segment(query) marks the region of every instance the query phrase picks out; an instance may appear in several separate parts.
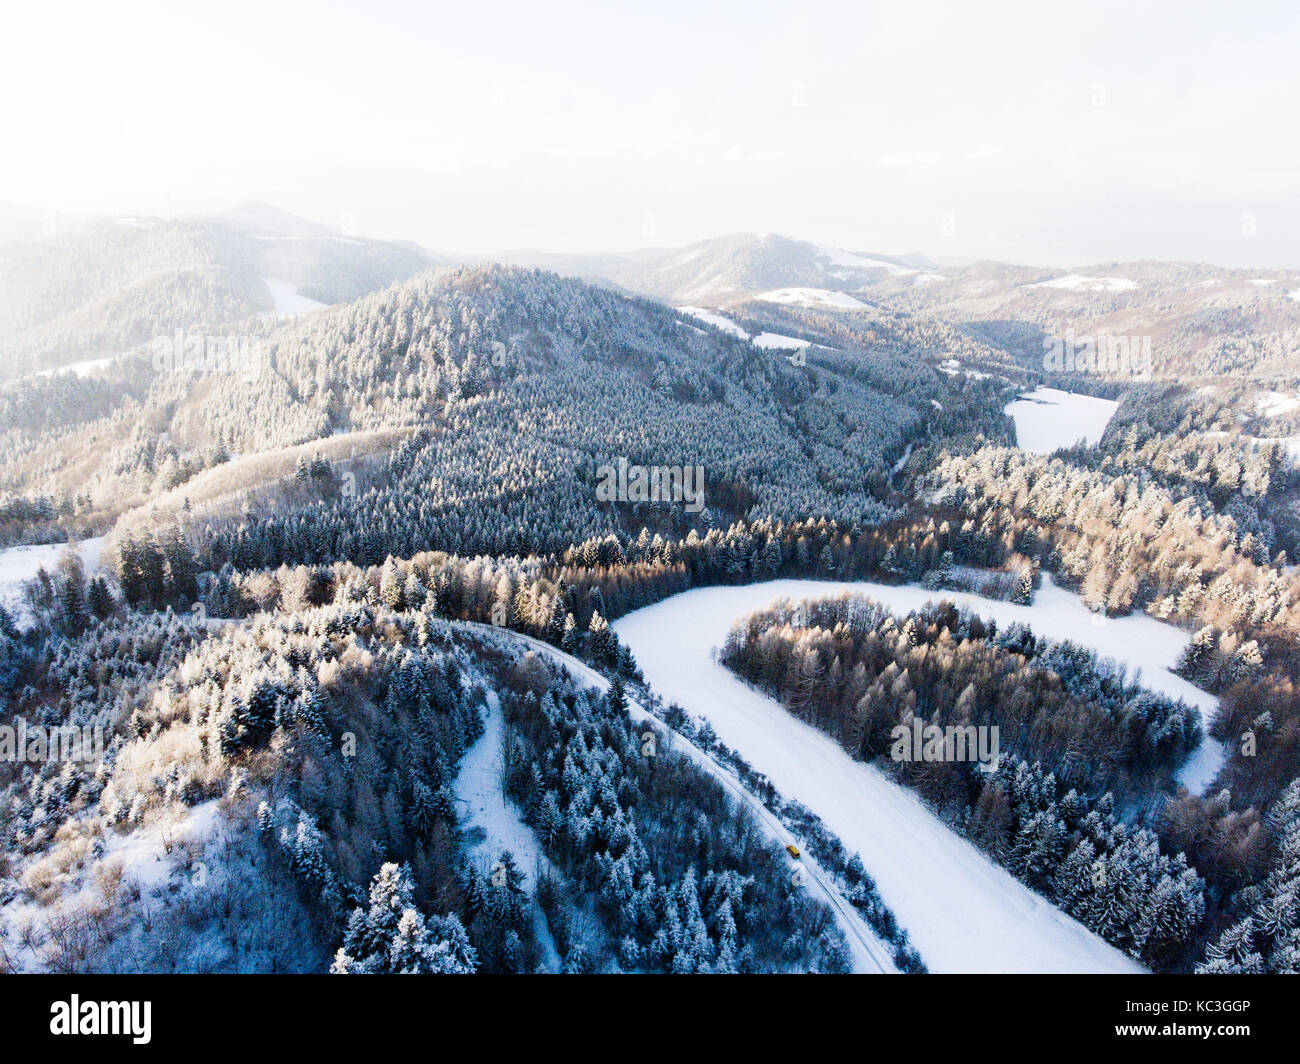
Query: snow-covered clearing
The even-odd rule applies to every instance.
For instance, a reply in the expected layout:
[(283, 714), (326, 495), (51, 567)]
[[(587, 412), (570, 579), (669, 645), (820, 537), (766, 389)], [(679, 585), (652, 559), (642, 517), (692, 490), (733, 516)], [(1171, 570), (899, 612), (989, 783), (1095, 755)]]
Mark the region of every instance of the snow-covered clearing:
[(1069, 274), (1060, 278), (1024, 285), (1024, 288), (1041, 288), (1091, 292), (1112, 292), (1127, 291), (1137, 288), (1136, 282), (1128, 279), (1115, 277), (1094, 277), (1078, 274)]
[[(33, 578), (39, 568), (43, 567), (53, 575), (66, 543), (15, 546), (0, 550), (0, 602), (20, 625), (31, 621), (22, 593), (23, 584)], [(87, 576), (94, 574), (98, 568), (105, 537), (96, 537), (82, 541), (78, 545), (83, 565)]]
[(731, 334), (747, 340), (750, 336), (744, 329), (720, 313), (700, 307), (687, 305), (675, 308), (680, 312), (688, 314)]
[(299, 294), (298, 286), (293, 283), (270, 278), (262, 278), (270, 291), (274, 302), (274, 307), (269, 316), (288, 316), (320, 309), (328, 305)]
[(742, 339), (749, 339), (756, 346), (766, 350), (798, 350), (812, 346), (810, 341), (765, 331), (753, 337), (736, 323), (719, 312), (695, 306), (678, 306), (677, 310), (705, 322)]
[(1271, 417), (1278, 416), (1292, 412), (1300, 407), (1300, 396), (1291, 395), (1276, 391), (1269, 391), (1261, 394), (1256, 398), (1254, 406), (1255, 412), (1259, 417)]
[(820, 245), (817, 250), (828, 259), (831, 266), (837, 268), (831, 272), (841, 273), (847, 270), (882, 270), (892, 275), (908, 275), (916, 272), (913, 268), (881, 259), (863, 256), (830, 246)]
[(773, 290), (757, 295), (756, 299), (769, 302), (816, 308), (853, 309), (864, 309), (866, 304), (846, 293), (818, 288), (806, 287), (790, 287)]
[[(1218, 708), (1216, 699), (1169, 672), (1188, 639), (1182, 631), (1143, 615), (1108, 620), (1089, 612), (1078, 597), (1058, 587), (1047, 576), (1033, 606), (1020, 606), (967, 594), (869, 583), (785, 580), (745, 586), (695, 589), (623, 617), (613, 627), (635, 656), (649, 683), (666, 699), (709, 721), (721, 739), (770, 779), (782, 794), (806, 804), (860, 857), (931, 971), (1136, 971), (1139, 966), (1013, 878), (940, 821), (916, 797), (871, 766), (854, 760), (835, 742), (737, 679), (712, 658), (735, 619), (780, 597), (824, 596), (846, 590), (864, 593), (901, 613), (945, 597), (1005, 624), (1018, 621), (1051, 638), (1073, 640), (1141, 671), (1144, 685), (1194, 703), (1207, 718)], [(1223, 756), (1211, 740), (1189, 761), (1183, 773), (1194, 772), (1198, 784)]]
[[(454, 793), (469, 828), (480, 830), (481, 838), (471, 831), (466, 833), (466, 857), (487, 867), (508, 850), (524, 877), (524, 888), (535, 897), (539, 873), (549, 870), (549, 864), (534, 833), (522, 820), (515, 806), (503, 793), (503, 748), (505, 722), (498, 695), (494, 691), (487, 694), (488, 707), (484, 733), (464, 755), (454, 786)], [(532, 904), (531, 909), (538, 941), (546, 956), (544, 963), (548, 971), (559, 972), (563, 964), (539, 906)]]
[(1071, 446), (1082, 438), (1090, 445), (1098, 442), (1117, 407), (1117, 402), (1045, 387), (1040, 387), (1008, 404), (1005, 410), (1015, 421), (1018, 445), (1031, 453), (1049, 454), (1059, 448)]
[(125, 876), (139, 884), (143, 890), (151, 890), (166, 885), (177, 865), (170, 855), (182, 843), (202, 844), (211, 839), (222, 822), (218, 800), (212, 799), (191, 807), (177, 822), (159, 821), (125, 834), (107, 833), (103, 859), (121, 861)]
[(753, 338), (752, 343), (761, 348), (771, 350), (797, 350), (812, 346), (809, 341), (776, 333), (764, 332)]
[(104, 357), (80, 361), (37, 372), (36, 376), (46, 377), (61, 373), (70, 372), (80, 377), (90, 376), (98, 370), (110, 365), (118, 359), (121, 355), (112, 355)]
[[(888, 950), (838, 889), (831, 878), (810, 855), (804, 854), (800, 861), (806, 888), (830, 906), (849, 946), (855, 972), (896, 972)], [(753, 795), (743, 788), (732, 774), (688, 740), (674, 732), (670, 732), (671, 749), (681, 752), (717, 780), (740, 802), (749, 807), (758, 822), (780, 846), (784, 847), (796, 841), (781, 822)], [(515, 641), (559, 664), (573, 677), (603, 692), (611, 686), (606, 678), (586, 664), (551, 645), (523, 634), (474, 622), (457, 622), (464, 626), (497, 638)], [(635, 701), (629, 699), (628, 714), (637, 723), (652, 721), (661, 727), (665, 726)]]
[(545, 867), (546, 860), (534, 833), (521, 819), (513, 803), (505, 796), (503, 786), (503, 745), (505, 726), (499, 699), (495, 692), (489, 692), (484, 733), (464, 755), (454, 789), (455, 795), (470, 826), (481, 830), (482, 838), (471, 841), (466, 851), (470, 855), (494, 861), (505, 850), (509, 850), (526, 879), (530, 891), (535, 889), (538, 869)]
[(955, 376), (960, 372), (974, 379), (986, 379), (991, 375), (981, 371), (969, 369), (963, 369), (961, 361), (955, 359), (947, 359), (938, 364), (937, 369), (946, 375)]
[[(45, 970), (45, 949), (19, 947), (25, 926), (41, 927), (54, 916), (82, 912), (102, 897), (91, 870), (120, 865), (123, 881), (137, 885), (144, 896), (166, 889), (181, 867), (184, 846), (192, 852), (202, 852), (225, 822), (216, 798), (189, 808), (180, 817), (164, 817), (123, 833), (109, 829), (103, 836), (103, 850), (84, 870), (65, 874), (56, 886), (56, 898), (32, 901), (16, 896), (0, 906), (0, 936), (9, 947), (8, 958), (18, 971), (35, 972)], [(50, 945), (48, 935), (43, 945)]]

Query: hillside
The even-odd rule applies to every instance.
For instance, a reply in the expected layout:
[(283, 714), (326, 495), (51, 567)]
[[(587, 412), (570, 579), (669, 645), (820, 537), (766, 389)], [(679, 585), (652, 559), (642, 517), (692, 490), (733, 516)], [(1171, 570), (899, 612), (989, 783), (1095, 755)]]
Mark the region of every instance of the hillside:
[(185, 219), (126, 218), (52, 219), (44, 230), (25, 229), (16, 237), (0, 242), (0, 375), (13, 376), (119, 355), (179, 330), (198, 335), (280, 309), (274, 286), (322, 304), (346, 303), (428, 268), (436, 260), (412, 247), (352, 237), (255, 205), (223, 215)]
[[(380, 539), (385, 528), (410, 552), (433, 542), (474, 550), (551, 549), (593, 534), (648, 523), (684, 533), (683, 519), (720, 520), (749, 513), (823, 513), (849, 520), (876, 520), (890, 511), (888, 469), (911, 443), (974, 432), (1005, 438), (998, 393), (935, 371), (932, 355), (910, 341), (916, 330), (844, 327), (810, 313), (799, 323), (776, 307), (782, 325), (814, 338), (800, 360), (704, 325), (662, 306), (549, 274), (496, 268), (431, 273), (334, 311), (248, 327), (247, 360), (229, 368), (157, 371), (143, 390), (138, 370), (80, 384), (60, 377), (13, 390), (14, 410), (59, 408), (65, 394), (90, 390), (100, 404), (94, 421), (64, 414), (15, 423), (9, 488), (49, 499), (75, 490), (74, 512), (92, 515), (143, 503), (169, 490), (167, 507), (188, 504), (220, 556), (267, 560), (262, 547), (242, 545), (250, 535), (284, 535), (283, 561), (333, 557), (345, 541)], [(328, 477), (287, 492), (282, 466), (269, 495), (258, 500), (258, 481), (244, 477), (237, 498), (183, 486), (199, 473), (231, 460), (305, 447), (341, 464)], [(636, 498), (600, 501), (595, 491), (598, 469), (621, 458), (633, 465), (701, 468), (705, 489), (700, 505), (689, 515)], [(365, 438), (376, 432), (386, 437), (368, 466)], [(408, 439), (389, 457), (393, 434)], [(100, 441), (92, 457), (82, 449), (88, 439)], [(346, 497), (340, 493), (344, 473), (353, 474)], [(418, 504), (394, 507), (410, 491)]]

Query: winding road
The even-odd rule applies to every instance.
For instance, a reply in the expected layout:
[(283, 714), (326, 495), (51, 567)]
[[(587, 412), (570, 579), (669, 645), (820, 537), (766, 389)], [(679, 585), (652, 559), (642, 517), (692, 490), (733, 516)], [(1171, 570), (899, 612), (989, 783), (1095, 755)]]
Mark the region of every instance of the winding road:
[[(792, 869), (812, 895), (820, 897), (830, 908), (848, 943), (855, 973), (893, 973), (897, 971), (888, 949), (838, 888), (829, 874), (805, 853)], [(667, 731), (671, 738), (671, 748), (678, 749), (722, 784), (735, 799), (749, 808), (759, 823), (780, 846), (798, 845), (798, 841), (758, 798), (743, 787), (732, 773), (709, 755), (647, 711), (638, 703), (629, 698), (628, 713), (635, 722), (648, 721)], [(551, 645), (521, 633), (476, 622), (456, 621), (453, 626), (471, 629), (527, 646), (565, 669), (573, 678), (605, 692), (611, 684), (604, 676), (581, 661)]]

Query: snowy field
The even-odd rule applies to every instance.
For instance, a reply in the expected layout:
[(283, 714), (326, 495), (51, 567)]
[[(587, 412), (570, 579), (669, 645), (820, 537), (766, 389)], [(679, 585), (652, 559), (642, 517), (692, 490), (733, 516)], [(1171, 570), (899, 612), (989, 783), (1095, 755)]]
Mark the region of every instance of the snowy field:
[(796, 350), (812, 346), (809, 341), (770, 332), (763, 332), (753, 338), (752, 343), (756, 346), (770, 350)]
[(862, 309), (867, 305), (847, 293), (811, 287), (791, 287), (773, 290), (757, 295), (756, 299), (769, 302), (815, 308), (854, 309)]
[(490, 692), (484, 732), (464, 755), (454, 789), (461, 814), (469, 827), (478, 829), (482, 835), (466, 847), (468, 858), (486, 863), (495, 859), (505, 850), (510, 851), (525, 879), (529, 893), (535, 892), (539, 869), (545, 868), (546, 860), (534, 833), (522, 820), (515, 806), (503, 793), (503, 746), (505, 723), (498, 696)]
[(1265, 418), (1285, 415), (1300, 409), (1300, 396), (1277, 391), (1267, 391), (1258, 396), (1255, 401), (1254, 408), (1257, 415)]
[(489, 691), (484, 732), (464, 755), (454, 786), (454, 792), (463, 825), (468, 829), (465, 852), (469, 862), (488, 871), (504, 851), (509, 851), (517, 867), (524, 875), (524, 887), (531, 897), (530, 912), (547, 972), (560, 972), (562, 961), (543, 915), (535, 899), (539, 873), (549, 870), (549, 864), (534, 833), (522, 820), (517, 809), (504, 793), (503, 776), (505, 722), (498, 695)]
[(1040, 288), (1088, 292), (1111, 292), (1130, 291), (1136, 288), (1136, 282), (1128, 279), (1115, 277), (1094, 277), (1078, 274), (1071, 274), (1052, 280), (1025, 285), (1021, 287), (1036, 289)]
[(274, 302), (274, 309), (266, 316), (284, 317), (324, 308), (327, 304), (299, 295), (298, 286), (292, 283), (269, 278), (262, 278), (270, 291)]
[(797, 350), (811, 346), (810, 341), (765, 331), (753, 337), (736, 323), (719, 312), (695, 306), (678, 306), (677, 310), (740, 338), (750, 340), (754, 345), (767, 350)]
[(121, 355), (112, 355), (110, 356), (70, 363), (50, 369), (40, 371), (34, 375), (41, 377), (48, 377), (60, 373), (72, 373), (77, 376), (84, 377), (89, 376), (115, 362)]
[(749, 339), (749, 333), (730, 319), (718, 312), (695, 306), (686, 305), (677, 307), (678, 311), (692, 316), (731, 334), (744, 339)]
[[(1140, 966), (1021, 884), (942, 823), (912, 794), (869, 765), (851, 759), (833, 739), (792, 716), (774, 701), (753, 690), (712, 659), (735, 618), (783, 596), (803, 597), (857, 590), (900, 612), (914, 609), (938, 597), (951, 599), (1003, 624), (1019, 621), (1050, 638), (1068, 638), (1142, 670), (1145, 686), (1187, 699), (1208, 716), (1218, 707), (1215, 699), (1169, 672), (1188, 637), (1178, 629), (1141, 615), (1109, 620), (1090, 613), (1077, 598), (1046, 579), (1034, 605), (1026, 607), (960, 593), (934, 593), (918, 587), (893, 587), (866, 582), (775, 581), (749, 586), (695, 589), (624, 617), (614, 625), (619, 636), (631, 649), (648, 681), (663, 697), (708, 720), (721, 738), (770, 779), (782, 794), (808, 805), (862, 861), (932, 971), (1027, 972), (1136, 971)], [(1207, 783), (1223, 752), (1211, 741), (1183, 769), (1196, 775), (1188, 784)]]
[[(33, 577), (41, 566), (53, 574), (66, 544), (59, 543), (12, 547), (0, 550), (0, 604), (6, 608), (17, 623), (25, 623), (30, 620), (22, 593), (22, 585)], [(88, 577), (97, 571), (105, 536), (81, 541), (79, 548), (84, 568)]]
[(1099, 441), (1118, 404), (1114, 401), (1044, 387), (1040, 387), (1007, 405), (1005, 409), (1015, 422), (1018, 446), (1032, 453), (1049, 454), (1059, 448), (1071, 446), (1082, 438), (1092, 445)]
[(828, 258), (831, 266), (839, 273), (849, 269), (868, 270), (882, 270), (891, 275), (904, 276), (918, 272), (914, 269), (885, 260), (863, 256), (842, 249), (820, 244), (817, 248), (818, 252)]

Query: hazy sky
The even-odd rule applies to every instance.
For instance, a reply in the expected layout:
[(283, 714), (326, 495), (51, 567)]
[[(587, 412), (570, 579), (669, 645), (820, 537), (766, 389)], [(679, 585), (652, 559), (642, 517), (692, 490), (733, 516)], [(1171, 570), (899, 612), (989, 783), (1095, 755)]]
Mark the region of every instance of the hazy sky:
[(204, 7), (122, 1), (7, 6), (0, 41), (0, 200), (78, 212), (184, 213), (258, 199), (369, 235), (412, 238), (436, 250), (606, 250), (671, 245), (742, 230), (781, 232), (861, 250), (979, 256), (1059, 265), (1138, 257), (1201, 259), (1231, 265), (1300, 265), (1300, 7), (1294, 0), (1146, 3), (730, 2), (435, 2), (296, 3), (232, 0)]

